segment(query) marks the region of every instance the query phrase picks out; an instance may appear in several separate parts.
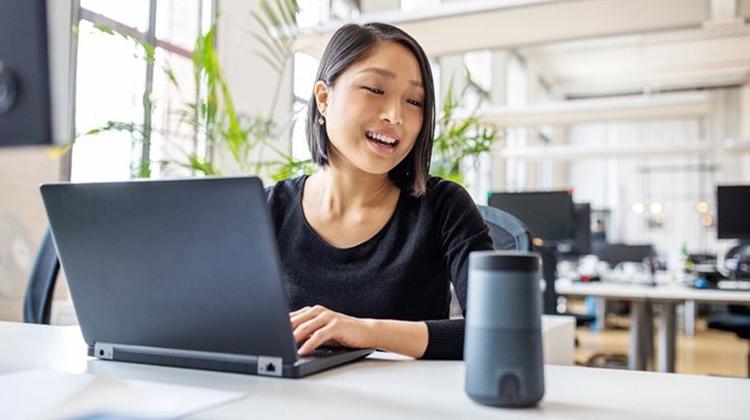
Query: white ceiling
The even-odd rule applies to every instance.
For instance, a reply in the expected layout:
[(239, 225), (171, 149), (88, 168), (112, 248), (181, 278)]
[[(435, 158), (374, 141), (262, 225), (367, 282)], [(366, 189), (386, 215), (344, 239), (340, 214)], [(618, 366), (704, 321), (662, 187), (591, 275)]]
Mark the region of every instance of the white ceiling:
[(523, 48), (518, 51), (538, 72), (545, 82), (561, 97), (573, 97), (652, 92), (734, 85), (750, 81), (750, 26), (740, 21), (736, 21), (723, 25), (708, 25), (695, 29), (602, 38), (584, 41), (561, 42), (538, 47)]
[[(396, 24), (417, 38), (430, 56), (441, 56), (482, 49), (518, 51), (560, 97), (589, 97), (734, 85), (750, 81), (750, 15), (750, 0), (572, 0), (560, 1), (538, 0), (452, 1), (430, 12), (412, 13), (395, 12), (362, 15), (357, 22), (382, 21)], [(331, 22), (325, 26), (311, 30), (299, 39), (298, 47), (318, 57), (333, 31), (343, 23)]]

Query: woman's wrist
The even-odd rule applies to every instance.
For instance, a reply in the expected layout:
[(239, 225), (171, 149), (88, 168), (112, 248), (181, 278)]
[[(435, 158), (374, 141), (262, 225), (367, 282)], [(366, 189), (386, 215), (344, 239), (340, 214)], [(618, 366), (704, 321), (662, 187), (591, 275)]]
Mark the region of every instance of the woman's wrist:
[(424, 353), (427, 347), (428, 339), (428, 330), (425, 322), (386, 320), (374, 319), (364, 319), (369, 338), (370, 347), (391, 352), (402, 354), (419, 359)]
[(363, 319), (365, 327), (366, 333), (366, 342), (368, 343), (367, 347), (372, 348), (378, 349), (382, 349), (382, 346), (380, 337), (379, 330), (382, 329), (381, 325), (380, 320), (374, 319)]

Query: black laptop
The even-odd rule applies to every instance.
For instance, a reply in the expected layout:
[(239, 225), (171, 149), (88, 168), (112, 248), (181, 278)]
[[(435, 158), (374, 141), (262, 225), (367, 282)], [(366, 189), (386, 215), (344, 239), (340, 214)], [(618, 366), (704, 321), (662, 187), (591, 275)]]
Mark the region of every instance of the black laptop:
[(59, 183), (42, 185), (41, 190), (51, 229), (83, 335), (89, 347), (89, 355), (102, 359), (297, 378), (364, 357), (373, 349), (325, 349), (310, 357), (298, 356), (289, 318), (289, 309), (282, 282), (275, 236), (261, 181), (254, 177), (236, 177), (102, 183)]

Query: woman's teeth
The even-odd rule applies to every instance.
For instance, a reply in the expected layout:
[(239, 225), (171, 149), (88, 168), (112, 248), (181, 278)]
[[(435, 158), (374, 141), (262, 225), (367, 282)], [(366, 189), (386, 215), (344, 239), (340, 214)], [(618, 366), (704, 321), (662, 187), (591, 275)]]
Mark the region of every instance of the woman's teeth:
[(383, 135), (377, 133), (369, 132), (369, 131), (365, 133), (368, 138), (390, 146), (394, 146), (397, 142), (397, 140), (393, 138)]

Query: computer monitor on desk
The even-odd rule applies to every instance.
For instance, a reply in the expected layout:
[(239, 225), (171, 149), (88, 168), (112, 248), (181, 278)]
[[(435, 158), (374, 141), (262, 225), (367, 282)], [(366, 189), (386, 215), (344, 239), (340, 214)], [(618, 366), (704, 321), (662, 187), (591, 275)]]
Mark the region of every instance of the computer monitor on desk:
[(574, 207), (570, 191), (546, 191), (542, 192), (492, 193), (488, 201), (489, 206), (503, 210), (517, 217), (524, 222), (531, 231), (535, 239), (535, 243), (542, 255), (543, 274), (546, 284), (543, 297), (544, 314), (557, 314), (557, 295), (554, 289), (554, 282), (556, 278), (557, 254), (557, 246), (566, 242), (571, 243), (575, 238), (575, 230)]
[(719, 239), (739, 239), (740, 243), (728, 251), (725, 257), (725, 263), (735, 278), (750, 279), (750, 216), (750, 185), (736, 185), (734, 186), (717, 186), (717, 235)]
[(717, 186), (717, 227), (719, 239), (735, 239), (746, 240), (750, 239), (750, 202), (750, 185), (741, 185), (737, 186)]
[(489, 205), (506, 211), (521, 219), (529, 228), (535, 238), (541, 239), (544, 244), (554, 246), (561, 254), (574, 257), (590, 254), (592, 250), (591, 217), (591, 207), (589, 203), (573, 203), (570, 193), (566, 191), (551, 191), (547, 192), (494, 193), (490, 196)]
[(648, 244), (634, 244), (612, 243), (596, 243), (593, 248), (593, 252), (600, 260), (608, 263), (613, 267), (622, 262), (642, 262), (655, 256), (655, 251), (652, 245)]
[(579, 255), (591, 254), (592, 250), (591, 210), (591, 207), (589, 203), (575, 203), (574, 213), (575, 221), (575, 239), (574, 252)]
[(569, 258), (575, 259), (581, 256), (587, 255), (592, 253), (592, 240), (591, 217), (591, 208), (589, 203), (574, 203), (574, 212), (573, 216), (574, 224), (574, 237), (573, 241), (569, 241), (562, 243), (558, 247), (559, 252)]
[(557, 243), (561, 241), (572, 241), (575, 237), (574, 209), (572, 197), (569, 191), (546, 191), (542, 192), (509, 192), (491, 193), (488, 202), (489, 206), (503, 210), (510, 213), (523, 221), (531, 231), (534, 237), (550, 243)]

